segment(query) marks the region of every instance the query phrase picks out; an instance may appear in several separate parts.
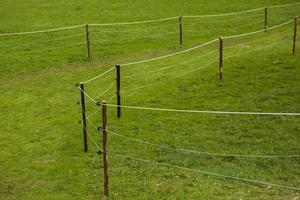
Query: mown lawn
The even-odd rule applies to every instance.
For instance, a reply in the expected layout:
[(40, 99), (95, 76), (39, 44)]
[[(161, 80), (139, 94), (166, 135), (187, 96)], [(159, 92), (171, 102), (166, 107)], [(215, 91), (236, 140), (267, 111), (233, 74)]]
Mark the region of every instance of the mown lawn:
[[(101, 133), (88, 124), (89, 136), (89, 153), (83, 153), (81, 125), (77, 122), (81, 119), (80, 107), (77, 103), (80, 96), (75, 84), (101, 73), (117, 63), (125, 63), (173, 53), (216, 38), (221, 35), (225, 36), (263, 29), (263, 11), (239, 16), (198, 19), (184, 19), (184, 46), (178, 44), (178, 25), (177, 20), (154, 24), (114, 27), (91, 27), (92, 63), (86, 60), (84, 29), (23, 36), (1, 37), (0, 92), (1, 105), (0, 126), (0, 199), (102, 199), (102, 157), (96, 153), (100, 149), (92, 144), (91, 137), (101, 146)], [(187, 53), (161, 60), (122, 68), (122, 103), (126, 105), (182, 109), (266, 112), (300, 112), (300, 77), (299, 42), (296, 56), (291, 55), (292, 39), (292, 24), (281, 28), (247, 37), (225, 40), (224, 80), (218, 80), (218, 43)], [(115, 108), (109, 107), (108, 117), (109, 131), (109, 150), (115, 153), (193, 169), (296, 187), (300, 186), (300, 158), (245, 158), (207, 156), (171, 151), (122, 139), (113, 133), (170, 147), (217, 153), (268, 155), (300, 154), (300, 128), (299, 117), (206, 115), (122, 109), (122, 119), (116, 119)], [(246, 1), (180, 1), (92, 1), (84, 2), (79, 0), (61, 1), (12, 0), (1, 2), (0, 33), (38, 30), (87, 23), (121, 22), (154, 19), (173, 16), (235, 12), (264, 6), (266, 2), (256, 0)], [(110, 199), (299, 199), (299, 191), (214, 177), (179, 169), (141, 162), (110, 155)], [(299, 6), (270, 9), (269, 25), (273, 26), (291, 19), (300, 12)], [(114, 81), (115, 71), (85, 86), (87, 91), (94, 98)], [(87, 100), (87, 113), (95, 126), (100, 126), (100, 111), (95, 113), (99, 108)], [(115, 105), (114, 88), (99, 98)], [(294, 1), (268, 1), (272, 4), (292, 3)], [(79, 46), (63, 47), (75, 44)]]

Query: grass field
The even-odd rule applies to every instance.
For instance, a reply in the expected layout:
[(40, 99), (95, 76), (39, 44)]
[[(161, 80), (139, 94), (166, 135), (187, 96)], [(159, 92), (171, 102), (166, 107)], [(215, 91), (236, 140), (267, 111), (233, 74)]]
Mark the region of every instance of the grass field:
[[(178, 44), (178, 20), (150, 24), (112, 27), (91, 27), (92, 62), (88, 62), (86, 57), (84, 28), (41, 34), (7, 37), (0, 37), (1, 55), (0, 72), (1, 104), (0, 126), (0, 199), (101, 199), (103, 191), (102, 157), (96, 153), (99, 149), (89, 140), (89, 153), (83, 153), (80, 107), (77, 103), (80, 97), (75, 83), (86, 80), (103, 72), (118, 63), (125, 63), (173, 53), (214, 39), (221, 35), (226, 36), (263, 29), (264, 13), (259, 11), (238, 16), (230, 16), (219, 18), (184, 19), (184, 46)], [(224, 80), (218, 80), (218, 42), (190, 52), (161, 60), (122, 68), (122, 100), (124, 105), (182, 109), (269, 112), (299, 112), (300, 108), (300, 49), (299, 38), (296, 57), (291, 55), (293, 26), (290, 24), (277, 29), (247, 37), (225, 40)], [(267, 155), (300, 154), (300, 117), (204, 115), (123, 109), (122, 119), (116, 119), (115, 108), (109, 107), (108, 117), (109, 131), (109, 150), (121, 154), (189, 168), (296, 187), (300, 186), (300, 158), (244, 158), (204, 156), (166, 150), (126, 140), (113, 134), (113, 132), (129, 137), (170, 147), (220, 153)], [(0, 33), (28, 31), (92, 23), (123, 22), (156, 19), (173, 16), (224, 13), (246, 10), (265, 6), (267, 2), (256, 0), (245, 1), (205, 0), (200, 2), (196, 0), (185, 1), (171, 0), (152, 1), (116, 0), (112, 2), (91, 0), (86, 2), (79, 0), (63, 1), (11, 0), (1, 2)], [(299, 191), (248, 183), (205, 175), (193, 172), (141, 162), (110, 155), (110, 199), (296, 199), (300, 197)], [(300, 11), (300, 5), (269, 9), (269, 26), (273, 26), (294, 18)], [(95, 97), (114, 81), (115, 71), (86, 85), (87, 93)], [(99, 108), (87, 100), (87, 114), (95, 114), (90, 118), (93, 124), (100, 127), (100, 112), (95, 113)], [(88, 129), (92, 137), (101, 147), (101, 133), (88, 124)], [(97, 98), (115, 104), (114, 90), (110, 90), (106, 95)], [(270, 0), (271, 5), (292, 3), (296, 1)]]

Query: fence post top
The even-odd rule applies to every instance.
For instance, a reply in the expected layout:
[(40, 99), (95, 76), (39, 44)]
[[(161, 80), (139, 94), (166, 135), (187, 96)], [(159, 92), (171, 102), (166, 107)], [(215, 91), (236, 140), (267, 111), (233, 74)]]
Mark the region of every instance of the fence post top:
[(222, 35), (221, 37), (220, 35), (219, 40), (223, 40), (224, 39)]
[(120, 67), (120, 64), (116, 64), (116, 67)]

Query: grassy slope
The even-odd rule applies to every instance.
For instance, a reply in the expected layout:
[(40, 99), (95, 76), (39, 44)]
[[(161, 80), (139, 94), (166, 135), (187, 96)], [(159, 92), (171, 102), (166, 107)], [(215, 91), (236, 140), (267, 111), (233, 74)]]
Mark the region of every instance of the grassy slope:
[[(79, 108), (75, 103), (78, 99), (78, 91), (73, 87), (74, 83), (100, 72), (112, 64), (167, 53), (179, 47), (174, 42), (176, 35), (172, 38), (133, 40), (129, 38), (138, 37), (140, 33), (131, 33), (114, 44), (108, 43), (95, 49), (94, 64), (73, 65), (84, 61), (84, 47), (78, 50), (65, 50), (58, 54), (47, 52), (31, 57), (18, 55), (13, 60), (2, 54), (1, 73), (1, 102), (0, 167), (0, 196), (5, 199), (94, 199), (101, 194), (101, 161), (95, 153), (98, 149), (91, 145), (90, 153), (83, 155), (80, 127), (77, 123), (80, 115)], [(242, 44), (225, 52), (228, 56), (236, 53), (266, 46), (269, 48), (226, 60), (225, 69), (225, 81), (219, 82), (216, 76), (216, 64), (207, 65), (216, 58), (215, 45), (205, 49), (162, 61), (124, 69), (123, 74), (138, 74), (163, 67), (176, 66), (175, 70), (168, 69), (161, 73), (156, 73), (124, 80), (124, 90), (130, 89), (165, 79), (169, 75), (179, 76), (183, 72), (200, 67), (198, 71), (178, 79), (170, 80), (159, 85), (134, 92), (124, 93), (124, 104), (177, 108), (285, 112), (299, 112), (299, 56), (293, 58), (290, 54), (290, 41), (271, 47), (273, 43), (289, 36), (288, 32), (273, 36), (277, 32), (270, 32), (271, 38), (263, 42), (255, 41), (256, 37), (226, 41), (226, 45)], [(114, 110), (109, 111), (111, 129), (122, 134), (179, 148), (188, 148), (202, 151), (265, 154), (278, 154), (299, 153), (299, 119), (280, 117), (229, 117), (135, 111), (126, 110), (122, 121), (115, 121)], [(144, 9), (145, 1), (119, 1), (115, 3), (91, 1), (84, 3), (80, 1), (64, 2), (11, 1), (3, 3), (0, 32), (9, 32), (38, 29), (91, 22), (132, 21), (139, 19), (157, 18), (182, 14), (198, 14), (244, 10), (264, 5), (262, 1), (234, 1), (229, 4), (220, 0), (215, 2), (205, 1), (191, 1), (180, 6), (180, 1), (149, 1)], [(255, 185), (194, 174), (188, 172), (134, 162), (111, 156), (111, 192), (113, 198), (122, 199), (134, 198), (141, 199), (196, 199), (200, 198), (239, 199), (284, 199), (296, 196), (295, 192), (283, 189), (262, 189)], [(299, 185), (299, 159), (276, 160), (208, 158), (165, 151), (133, 143), (128, 144), (113, 135), (110, 140), (110, 149), (117, 152), (192, 168), (295, 186)], [(197, 32), (186, 39), (187, 46), (213, 38), (223, 32), (230, 34), (239, 31), (246, 32), (253, 29), (259, 23), (260, 17), (254, 18), (252, 27), (243, 27), (240, 19), (223, 20), (220, 29), (210, 26), (201, 32), (204, 22), (195, 24), (187, 21), (186, 27)], [(90, 84), (87, 89), (94, 96), (113, 80), (113, 73), (103, 79)], [(25, 41), (21, 38), (5, 40), (0, 44), (13, 46), (20, 43), (36, 45), (37, 35)], [(284, 21), (300, 10), (296, 7), (289, 9), (289, 13), (274, 14), (272, 23)], [(214, 53), (201, 59), (196, 57), (211, 51)], [(88, 108), (89, 114), (97, 108), (89, 104)], [(90, 129), (99, 144), (99, 134)], [(236, 29), (229, 28), (230, 23), (241, 27)], [(93, 122), (99, 124), (98, 116), (93, 116)], [(272, 1), (272, 4), (289, 2), (285, 1)], [(60, 33), (56, 33), (52, 36), (65, 37)], [(107, 36), (107, 40), (113, 39), (115, 35)], [(211, 20), (205, 23), (214, 24), (216, 20)], [(65, 42), (52, 44), (62, 46)], [(165, 24), (169, 27), (174, 28), (172, 24)], [(9, 48), (1, 48), (5, 52)], [(180, 105), (183, 101), (188, 105)], [(250, 41), (254, 42), (241, 45)]]

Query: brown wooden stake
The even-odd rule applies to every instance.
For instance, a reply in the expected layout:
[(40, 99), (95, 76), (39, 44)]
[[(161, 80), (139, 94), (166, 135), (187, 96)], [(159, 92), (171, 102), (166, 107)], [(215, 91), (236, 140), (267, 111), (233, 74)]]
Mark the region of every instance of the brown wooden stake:
[(219, 37), (220, 44), (219, 51), (219, 79), (222, 80), (223, 76), (223, 37)]
[(265, 7), (265, 20), (264, 27), (266, 33), (268, 26), (268, 7)]
[(102, 117), (102, 121), (103, 143), (103, 165), (104, 183), (104, 194), (107, 198), (109, 195), (109, 185), (108, 168), (108, 149), (107, 132), (107, 105), (106, 101), (102, 101), (101, 103)]
[(293, 44), (293, 55), (297, 54), (296, 53), (296, 47), (297, 33), (297, 29), (298, 17), (295, 17), (294, 28)]
[(121, 118), (121, 84), (120, 69), (120, 65), (116, 65), (116, 76), (117, 86), (116, 90), (117, 100), (117, 117), (120, 118)]
[(90, 37), (89, 26), (90, 25), (86, 24), (86, 38), (87, 52), (87, 56), (89, 61), (91, 61), (90, 45)]
[(88, 151), (87, 136), (86, 118), (86, 113), (85, 102), (84, 85), (85, 84), (80, 83), (79, 85), (81, 90), (80, 93), (81, 91), (81, 99), (82, 115), (82, 119), (83, 133), (84, 149), (85, 153), (86, 152)]
[(179, 35), (180, 33), (179, 37), (180, 41), (180, 45), (184, 44), (183, 43), (183, 35), (182, 20), (182, 16), (180, 16), (179, 19)]

